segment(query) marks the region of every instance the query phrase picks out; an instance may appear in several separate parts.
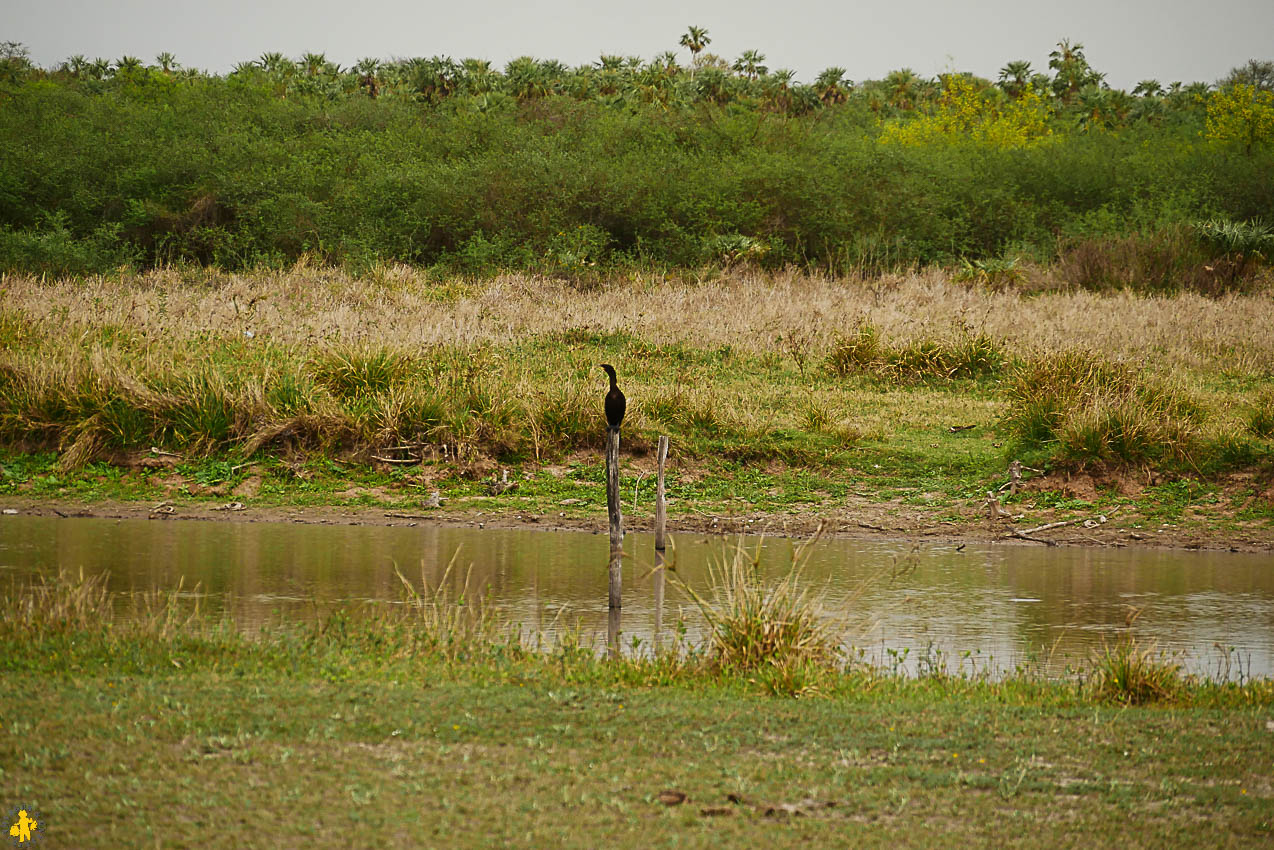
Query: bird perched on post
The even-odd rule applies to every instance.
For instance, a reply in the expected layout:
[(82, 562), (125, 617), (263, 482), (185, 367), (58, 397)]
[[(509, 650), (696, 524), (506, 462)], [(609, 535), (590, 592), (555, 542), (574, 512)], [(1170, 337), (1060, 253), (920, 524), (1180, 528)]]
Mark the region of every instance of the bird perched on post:
[(601, 368), (609, 375), (610, 387), (605, 397), (605, 413), (609, 428), (615, 431), (619, 431), (626, 409), (626, 400), (624, 395), (617, 385), (615, 368), (608, 364), (601, 364)]

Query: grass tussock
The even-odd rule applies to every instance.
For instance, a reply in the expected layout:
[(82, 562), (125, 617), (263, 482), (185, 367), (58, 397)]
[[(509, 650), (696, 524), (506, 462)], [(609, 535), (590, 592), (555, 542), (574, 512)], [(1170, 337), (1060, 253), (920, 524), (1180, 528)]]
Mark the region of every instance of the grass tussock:
[(796, 696), (817, 691), (817, 674), (834, 669), (841, 663), (840, 643), (829, 622), (820, 614), (812, 591), (802, 577), (802, 559), (811, 539), (795, 552), (790, 566), (777, 581), (765, 578), (760, 561), (760, 544), (751, 552), (740, 543), (709, 569), (709, 588), (702, 594), (681, 582), (678, 587), (693, 601), (708, 624), (706, 657), (713, 668), (732, 673), (757, 676), (767, 689)]
[(1151, 378), (1138, 369), (1082, 350), (1073, 350), (1030, 358), (1015, 366), (1008, 385), (1010, 408), (1004, 419), (1020, 451), (1047, 451), (1056, 461), (1079, 467), (1094, 465), (1151, 465), (1163, 462), (1192, 467), (1200, 448), (1205, 411), (1179, 387)]
[(438, 581), (431, 585), (426, 575), (422, 562), (419, 588), (394, 567), (403, 589), (403, 600), (407, 615), (407, 633), (426, 649), (453, 659), (472, 649), (516, 640), (513, 633), (506, 633), (489, 613), (484, 592), (471, 586), (471, 571), (467, 571), (458, 583), (454, 568), (456, 559), (454, 555)]
[(997, 372), (1009, 361), (1002, 344), (984, 332), (974, 333), (967, 331), (948, 339), (919, 338), (897, 345), (888, 345), (882, 338), (880, 330), (870, 322), (861, 322), (853, 333), (835, 335), (825, 361), (826, 367), (834, 375), (842, 378), (857, 374), (866, 374), (901, 383), (980, 378)]
[(1168, 659), (1152, 645), (1143, 645), (1131, 636), (1112, 646), (1108, 645), (1093, 655), (1091, 662), (1091, 685), (1095, 699), (1129, 705), (1137, 705), (1170, 700), (1182, 687), (1183, 683), (1180, 665)]
[(1255, 400), (1254, 406), (1247, 419), (1247, 425), (1250, 432), (1259, 438), (1264, 439), (1274, 438), (1274, 387), (1267, 387), (1259, 394)]

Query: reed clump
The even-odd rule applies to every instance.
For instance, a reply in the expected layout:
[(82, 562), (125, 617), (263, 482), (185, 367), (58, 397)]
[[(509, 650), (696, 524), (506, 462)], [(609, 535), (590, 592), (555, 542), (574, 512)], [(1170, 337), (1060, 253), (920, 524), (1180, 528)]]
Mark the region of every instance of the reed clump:
[(679, 580), (676, 585), (691, 599), (708, 625), (704, 656), (711, 668), (726, 672), (757, 676), (767, 689), (795, 696), (816, 691), (818, 678), (842, 665), (840, 642), (830, 623), (818, 611), (813, 591), (803, 577), (802, 565), (811, 539), (795, 551), (789, 568), (777, 579), (767, 579), (761, 567), (761, 545), (750, 551), (741, 542), (708, 569), (708, 588), (703, 594)]
[(416, 651), (425, 650), (453, 659), (492, 645), (515, 646), (519, 643), (515, 629), (505, 632), (491, 615), (484, 590), (471, 585), (472, 570), (467, 570), (461, 579), (455, 569), (456, 558), (454, 555), (438, 580), (431, 584), (421, 562), (419, 587), (394, 567), (402, 587), (405, 618), (390, 620), (394, 625), (400, 627), (410, 646)]

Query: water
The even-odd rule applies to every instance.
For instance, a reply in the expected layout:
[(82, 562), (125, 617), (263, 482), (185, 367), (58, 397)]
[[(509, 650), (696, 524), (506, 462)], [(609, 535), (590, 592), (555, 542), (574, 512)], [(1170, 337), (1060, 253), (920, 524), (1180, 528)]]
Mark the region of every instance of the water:
[[(1040, 659), (1056, 670), (1125, 633), (1130, 612), (1140, 611), (1133, 625), (1137, 638), (1180, 656), (1192, 672), (1267, 675), (1274, 673), (1274, 554), (1001, 545), (964, 546), (825, 540), (810, 546), (803, 576), (827, 614), (844, 626), (848, 641), (874, 661), (916, 671), (936, 662), (952, 670), (1001, 670)], [(550, 637), (572, 628), (604, 644), (607, 630), (607, 536), (574, 532), (219, 522), (4, 517), (0, 519), (0, 576), (21, 579), (62, 570), (109, 573), (108, 588), (119, 594), (199, 585), (207, 610), (227, 609), (247, 629), (268, 622), (318, 616), (333, 608), (395, 604), (403, 599), (398, 570), (419, 585), (422, 574), (435, 585), (454, 561), (448, 580), (458, 591), (467, 573), (470, 588), (485, 589), (499, 617)], [(652, 537), (631, 533), (625, 541), (624, 600), (621, 643), (628, 649), (669, 641), (679, 622), (693, 641), (703, 626), (694, 606), (669, 582), (659, 636), (655, 632)], [(705, 588), (707, 564), (737, 541), (674, 533), (676, 575), (696, 589)], [(776, 576), (789, 564), (798, 541), (774, 539), (764, 542), (763, 565)]]

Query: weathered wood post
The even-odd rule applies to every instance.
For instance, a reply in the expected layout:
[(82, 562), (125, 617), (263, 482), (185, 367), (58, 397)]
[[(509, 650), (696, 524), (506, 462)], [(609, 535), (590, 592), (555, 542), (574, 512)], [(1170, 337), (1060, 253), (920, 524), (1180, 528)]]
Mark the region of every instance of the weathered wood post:
[(616, 660), (621, 657), (621, 650), (620, 641), (622, 608), (611, 608), (608, 612), (608, 628), (607, 639), (608, 657)]
[(613, 428), (608, 430), (608, 441), (606, 458), (607, 470), (607, 499), (609, 519), (610, 550), (609, 563), (609, 608), (613, 610), (621, 608), (622, 574), (622, 550), (623, 534), (619, 479), (619, 429)]
[(658, 442), (655, 514), (654, 596), (655, 614), (654, 631), (656, 652), (660, 649), (659, 642), (661, 637), (665, 587), (665, 544), (666, 522), (665, 477), (665, 464), (669, 446), (669, 437), (661, 434)]

